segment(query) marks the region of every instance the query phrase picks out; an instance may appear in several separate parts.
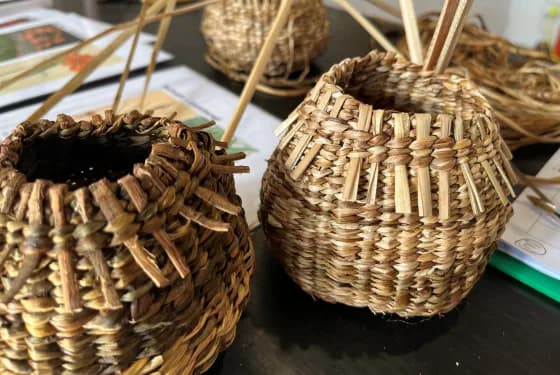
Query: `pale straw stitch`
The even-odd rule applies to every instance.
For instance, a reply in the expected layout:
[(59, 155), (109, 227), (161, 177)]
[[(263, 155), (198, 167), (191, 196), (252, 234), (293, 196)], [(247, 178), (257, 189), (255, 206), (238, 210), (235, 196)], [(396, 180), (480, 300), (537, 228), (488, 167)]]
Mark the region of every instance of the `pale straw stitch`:
[[(207, 47), (206, 59), (214, 67), (234, 80), (245, 81), (255, 62), (258, 54), (280, 6), (280, 0), (249, 1), (245, 0), (223, 0), (225, 1), (207, 6), (204, 11), (201, 28)], [(329, 25), (325, 7), (321, 0), (295, 0), (285, 27), (279, 36), (274, 49), (265, 69), (259, 88), (270, 93), (284, 93), (288, 95), (292, 92), (299, 94), (307, 92), (312, 81), (308, 76), (311, 62), (324, 50), (328, 41)]]
[[(108, 110), (104, 118), (95, 114), (90, 121), (75, 122), (70, 116), (58, 115), (57, 120), (21, 123), (0, 146), (0, 238), (3, 247), (0, 254), (2, 287), (0, 297), (0, 373), (5, 374), (111, 374), (115, 373), (136, 374), (156, 373), (181, 375), (203, 372), (211, 366), (218, 354), (232, 342), (238, 320), (247, 301), (254, 259), (249, 233), (231, 172), (240, 169), (231, 163), (241, 155), (226, 155), (210, 135), (197, 129), (190, 129), (179, 122), (133, 112), (117, 116)], [(31, 182), (18, 168), (24, 146), (43, 139), (125, 139), (151, 145), (151, 152), (144, 162), (136, 164), (129, 174), (113, 182), (104, 178), (86, 186), (73, 189), (68, 185), (40, 179)]]
[(326, 301), (368, 307), (375, 313), (396, 313), (403, 316), (428, 316), (449, 311), (462, 300), (480, 277), (511, 213), (508, 195), (513, 193), (507, 172), (512, 170), (502, 151), (502, 141), (489, 104), (470, 81), (451, 75), (435, 75), (393, 54), (374, 51), (365, 57), (344, 60), (322, 76), (316, 87), (280, 127), (283, 137), (271, 158), (263, 182), (260, 217), (271, 246), (290, 276), (307, 292)]

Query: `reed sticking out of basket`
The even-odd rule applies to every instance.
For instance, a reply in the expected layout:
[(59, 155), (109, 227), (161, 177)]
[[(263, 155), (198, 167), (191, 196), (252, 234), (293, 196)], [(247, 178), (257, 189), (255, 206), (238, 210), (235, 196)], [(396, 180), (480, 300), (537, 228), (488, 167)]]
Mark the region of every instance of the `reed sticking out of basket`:
[[(245, 85), (238, 104), (221, 140), (226, 143), (230, 142), (235, 132), (245, 110), (253, 96), (259, 80), (262, 76), (262, 73), (267, 60), (276, 41), (277, 35), (282, 27), (289, 11), (289, 7), (285, 3), (293, 0), (283, 0), (272, 27), (263, 45), (249, 77)], [(342, 7), (377, 41), (388, 50), (398, 52), (391, 42), (387, 40), (383, 34), (370, 22), (362, 15), (346, 0), (337, 0)]]
[(113, 102), (112, 110), (114, 113), (118, 113), (118, 109), (124, 88), (124, 87), (129, 76), (131, 64), (135, 54), (139, 39), (140, 34), (143, 28), (147, 8), (147, 4), (145, 1), (142, 5), (138, 19), (138, 22), (133, 39), (131, 48), (129, 52), (123, 73), (121, 75), (118, 88)]
[(436, 72), (442, 72), (448, 65), (465, 22), (467, 15), (474, 0), (446, 0), (432, 40), (428, 49), (426, 60), (424, 64), (424, 70), (433, 70)]
[(401, 11), (402, 15), (402, 21), (404, 26), (409, 53), (411, 61), (419, 65), (423, 63), (423, 51), (415, 12), (413, 2), (412, 0), (400, 0)]

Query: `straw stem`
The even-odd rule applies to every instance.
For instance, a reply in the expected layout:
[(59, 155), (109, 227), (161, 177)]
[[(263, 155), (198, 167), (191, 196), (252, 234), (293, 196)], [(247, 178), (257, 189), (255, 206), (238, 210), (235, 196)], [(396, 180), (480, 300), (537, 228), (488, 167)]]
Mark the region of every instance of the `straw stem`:
[(367, 0), (371, 3), (382, 10), (391, 15), (395, 17), (399, 18), (401, 17), (401, 13), (398, 8), (382, 0)]
[(346, 0), (336, 0), (355, 20), (359, 24), (369, 33), (371, 37), (375, 40), (387, 51), (399, 53), (395, 46), (384, 36), (382, 32), (367, 19), (353, 6)]
[(143, 27), (143, 23), (145, 18), (145, 14), (147, 9), (147, 3), (144, 2), (141, 8), (139, 18), (138, 16), (139, 21), (137, 25), (132, 44), (123, 72), (121, 76), (118, 89), (114, 100), (112, 109), (113, 113), (118, 113), (118, 109), (125, 84), (128, 78), (130, 72), (130, 68), (133, 58), (135, 54), (141, 31)]
[(422, 45), (419, 32), (417, 20), (412, 0), (400, 0), (400, 4), (402, 15), (402, 21), (404, 26), (410, 59), (414, 64), (423, 64), (423, 54)]
[(459, 38), (460, 34), (473, 1), (474, 0), (446, 0), (433, 37), (429, 47), (424, 67), (424, 70), (433, 70), (437, 73), (443, 72), (448, 65)]
[[(157, 57), (159, 53), (167, 35), (170, 25), (172, 17), (166, 17), (161, 21), (157, 36), (153, 49), (150, 62), (146, 70), (144, 85), (140, 102), (139, 109), (141, 110), (143, 109), (145, 100), (151, 78), (156, 66), (157, 62)], [(176, 0), (168, 0), (165, 11), (168, 12), (172, 12), (175, 8), (176, 4)]]
[(254, 94), (257, 85), (262, 76), (265, 66), (269, 59), (277, 40), (278, 36), (285, 24), (289, 15), (293, 0), (282, 0), (276, 17), (267, 36), (247, 81), (241, 94), (240, 100), (235, 110), (231, 120), (222, 137), (222, 142), (229, 143), (232, 139), (243, 114), (246, 108)]

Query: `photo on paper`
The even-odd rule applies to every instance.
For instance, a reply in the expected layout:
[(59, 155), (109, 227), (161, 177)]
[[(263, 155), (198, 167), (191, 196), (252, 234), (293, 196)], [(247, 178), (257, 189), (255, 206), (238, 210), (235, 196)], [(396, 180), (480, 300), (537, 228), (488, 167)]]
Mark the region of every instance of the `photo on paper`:
[(19, 58), (35, 53), (71, 44), (80, 41), (80, 39), (52, 24), (37, 26), (4, 34), (0, 34), (0, 63)]

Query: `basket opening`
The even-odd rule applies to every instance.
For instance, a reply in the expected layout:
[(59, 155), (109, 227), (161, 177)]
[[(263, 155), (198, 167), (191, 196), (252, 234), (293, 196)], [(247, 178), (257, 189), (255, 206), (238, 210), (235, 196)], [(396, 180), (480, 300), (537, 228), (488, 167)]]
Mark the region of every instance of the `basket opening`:
[(402, 62), (395, 60), (389, 63), (384, 60), (364, 58), (353, 64), (340, 64), (331, 69), (330, 81), (341, 88), (343, 92), (366, 104), (372, 105), (374, 109), (381, 109), (412, 113), (442, 113), (452, 115), (488, 111), (489, 107), (483, 101), (475, 88), (467, 83), (461, 78), (444, 74), (438, 75), (425, 75), (414, 73), (410, 73), (401, 68)]
[(143, 162), (149, 156), (151, 148), (151, 142), (133, 142), (131, 138), (115, 137), (93, 137), (85, 139), (75, 138), (66, 139), (53, 136), (45, 138), (36, 138), (24, 142), (17, 169), (24, 173), (29, 181), (37, 179), (47, 179), (57, 183), (66, 183), (73, 189), (88, 185), (104, 177), (114, 181), (132, 172), (134, 164)]

